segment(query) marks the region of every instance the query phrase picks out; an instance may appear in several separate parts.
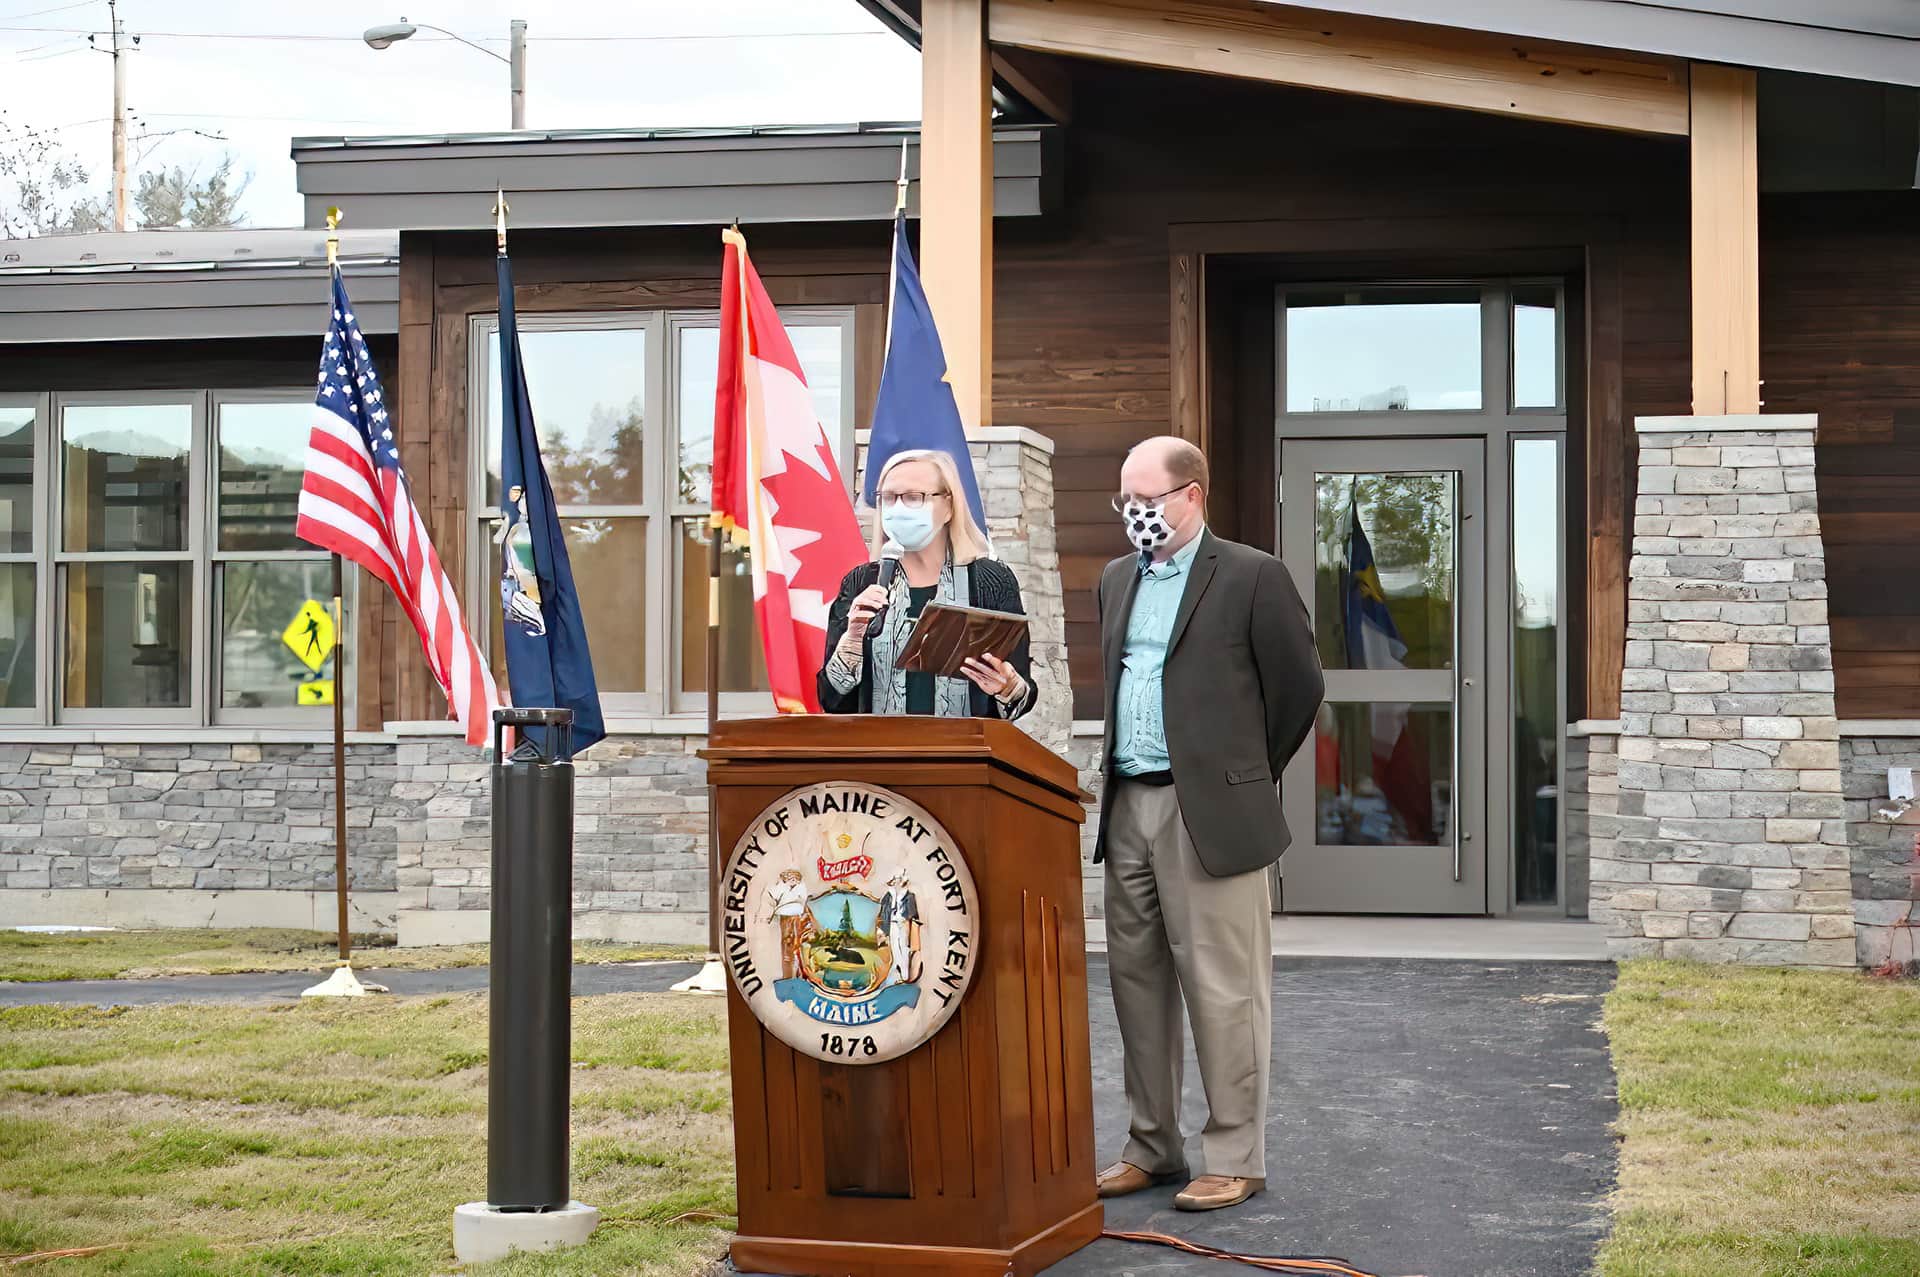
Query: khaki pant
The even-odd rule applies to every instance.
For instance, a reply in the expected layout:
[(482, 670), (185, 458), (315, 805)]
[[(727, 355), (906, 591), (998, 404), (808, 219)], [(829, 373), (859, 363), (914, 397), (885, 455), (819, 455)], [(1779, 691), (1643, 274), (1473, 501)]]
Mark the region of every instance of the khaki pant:
[(1125, 1090), (1130, 1110), (1130, 1134), (1121, 1159), (1152, 1173), (1176, 1172), (1185, 1162), (1179, 1115), (1182, 1081), (1182, 1001), (1188, 1010), (1209, 1117), (1201, 1138), (1206, 1173), (1238, 1177), (1265, 1177), (1265, 1126), (1271, 1038), (1272, 965), (1270, 896), (1267, 870), (1216, 879), (1201, 866), (1186, 832), (1174, 786), (1152, 787), (1115, 776), (1106, 799), (1113, 805), (1106, 838), (1106, 932), (1113, 997), (1123, 1046)]

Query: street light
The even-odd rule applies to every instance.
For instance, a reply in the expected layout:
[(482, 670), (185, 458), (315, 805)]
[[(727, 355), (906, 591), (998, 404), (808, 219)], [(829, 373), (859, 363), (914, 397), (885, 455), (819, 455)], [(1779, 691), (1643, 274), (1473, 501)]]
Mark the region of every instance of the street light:
[(409, 38), (422, 29), (438, 32), (510, 66), (511, 128), (518, 131), (525, 128), (525, 49), (527, 21), (515, 19), (510, 22), (510, 56), (504, 57), (496, 52), (444, 28), (424, 23), (412, 23), (403, 16), (399, 23), (383, 24), (368, 28), (363, 34), (364, 41), (371, 49), (382, 50)]

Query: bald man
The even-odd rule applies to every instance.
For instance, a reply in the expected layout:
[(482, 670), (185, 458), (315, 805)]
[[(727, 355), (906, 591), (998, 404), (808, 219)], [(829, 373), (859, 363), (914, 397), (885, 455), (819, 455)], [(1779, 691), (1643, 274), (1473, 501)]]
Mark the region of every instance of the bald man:
[(1275, 786), (1287, 761), (1304, 742), (1323, 696), (1323, 682), (1307, 615), (1289, 574), (1271, 554), (1214, 536), (1206, 527), (1208, 464), (1198, 448), (1175, 437), (1143, 440), (1127, 456), (1113, 503), (1135, 551), (1108, 564), (1098, 587), (1106, 700), (1103, 801), (1094, 861), (1105, 863), (1105, 914), (1112, 992), (1122, 1039), (1131, 1131), (1120, 1160), (1098, 1176), (1101, 1197), (1119, 1196), (1188, 1177), (1180, 1124), (1182, 1002), (1190, 1020), (1209, 1116), (1201, 1138), (1205, 1170), (1174, 1198), (1181, 1210), (1208, 1210), (1237, 1205), (1265, 1187), (1265, 1124), (1271, 1033), (1271, 906), (1267, 871), (1290, 843)]

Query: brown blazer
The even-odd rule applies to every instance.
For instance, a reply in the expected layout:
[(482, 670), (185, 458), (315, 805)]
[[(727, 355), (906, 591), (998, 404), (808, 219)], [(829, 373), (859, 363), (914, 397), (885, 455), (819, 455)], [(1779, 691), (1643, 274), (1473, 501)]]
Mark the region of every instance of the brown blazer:
[[(1291, 838), (1282, 814), (1276, 785), (1284, 767), (1306, 739), (1323, 698), (1324, 684), (1307, 613), (1287, 569), (1269, 553), (1202, 532), (1171, 631), (1163, 675), (1164, 719), (1175, 786), (1187, 829), (1203, 867), (1214, 876), (1238, 875), (1272, 865), (1287, 848)], [(1097, 590), (1105, 685), (1104, 793), (1112, 793), (1116, 700), (1124, 641), (1139, 573), (1139, 555), (1131, 554), (1107, 564)], [(1102, 803), (1094, 860), (1104, 860), (1110, 801)]]

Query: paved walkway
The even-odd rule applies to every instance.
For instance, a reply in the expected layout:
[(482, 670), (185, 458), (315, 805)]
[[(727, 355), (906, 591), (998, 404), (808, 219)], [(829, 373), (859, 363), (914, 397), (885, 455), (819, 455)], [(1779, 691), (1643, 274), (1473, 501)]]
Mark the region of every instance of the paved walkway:
[[(1584, 1277), (1605, 1227), (1602, 1199), (1614, 1181), (1614, 1080), (1597, 1016), (1614, 969), (1600, 963), (1282, 957), (1276, 961), (1268, 1192), (1233, 1210), (1195, 1216), (1171, 1209), (1172, 1186), (1108, 1203), (1108, 1227), (1167, 1232), (1220, 1248), (1258, 1254), (1338, 1255), (1385, 1277)], [(42, 1002), (142, 1003), (289, 1000), (315, 980), (311, 973), (0, 985), (0, 1006)], [(1111, 1162), (1123, 1142), (1126, 1117), (1106, 960), (1097, 954), (1089, 965), (1099, 1164)], [(1104, 1239), (1049, 1270), (1048, 1277), (1225, 1277), (1234, 1267), (1164, 1249)], [(575, 993), (661, 990), (695, 970), (690, 963), (575, 966)], [(399, 994), (436, 994), (484, 989), (486, 968), (371, 973)], [(1197, 1070), (1189, 1060), (1185, 1126), (1196, 1133), (1205, 1121)], [(1188, 1155), (1199, 1166), (1197, 1137)]]
[[(1556, 961), (1601, 962), (1608, 960), (1605, 928), (1597, 923), (1568, 919), (1426, 917), (1285, 914), (1274, 917), (1273, 953), (1283, 957), (1412, 958), (1489, 961)], [(1104, 920), (1090, 919), (1087, 924), (1090, 948), (1105, 949)]]
[[(0, 982), (0, 1007), (53, 1003), (109, 1005), (143, 1005), (184, 1002), (243, 1002), (297, 1000), (303, 990), (317, 983), (326, 971), (159, 977), (150, 979), (41, 982)], [(582, 996), (601, 993), (662, 991), (698, 970), (698, 964), (671, 962), (575, 965), (572, 976), (572, 993)], [(485, 990), (489, 972), (485, 966), (436, 970), (386, 970), (355, 966), (363, 981), (382, 984), (399, 995), (433, 995)]]
[[(1108, 1202), (1108, 1228), (1157, 1230), (1244, 1254), (1338, 1255), (1373, 1273), (1438, 1277), (1585, 1277), (1606, 1223), (1601, 1200), (1612, 1186), (1616, 1161), (1608, 1126), (1618, 1112), (1606, 1042), (1597, 1027), (1601, 999), (1614, 981), (1610, 964), (1282, 958), (1276, 961), (1267, 1192), (1238, 1209), (1197, 1215), (1172, 1210), (1174, 1186)], [(1090, 970), (1099, 1164), (1110, 1163), (1123, 1143), (1126, 1118), (1110, 993), (1103, 961)], [(1251, 1271), (1162, 1249), (1103, 1239), (1048, 1271), (1048, 1277), (1121, 1277)], [(1206, 1114), (1190, 1054), (1184, 1127), (1197, 1133)], [(1199, 1165), (1199, 1140), (1189, 1142), (1189, 1159)]]

